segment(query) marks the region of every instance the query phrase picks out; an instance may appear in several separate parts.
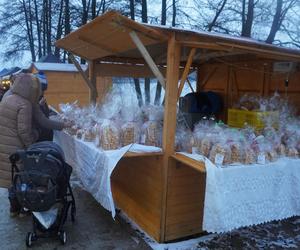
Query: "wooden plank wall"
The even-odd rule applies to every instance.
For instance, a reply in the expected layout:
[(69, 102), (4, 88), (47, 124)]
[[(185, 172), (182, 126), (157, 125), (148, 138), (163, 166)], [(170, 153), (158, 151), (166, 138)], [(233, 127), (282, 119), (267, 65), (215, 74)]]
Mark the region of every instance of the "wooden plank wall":
[(160, 227), (161, 205), (162, 181), (162, 156), (147, 156), (143, 157), (130, 157), (121, 159), (113, 173), (111, 181), (114, 200), (117, 206), (123, 211), (146, 232), (156, 240), (159, 241), (160, 237)]
[(168, 174), (168, 188), (167, 201), (166, 224), (165, 241), (170, 241), (188, 236), (191, 236), (202, 232), (202, 227), (204, 204), (206, 175), (188, 166), (174, 160), (176, 162), (170, 166)]
[[(57, 109), (60, 103), (69, 103), (73, 102), (77, 100), (81, 106), (86, 106), (89, 102), (89, 93), (88, 88), (80, 74), (76, 72), (63, 72), (45, 71), (48, 81), (48, 88), (45, 94), (48, 104), (53, 106)], [(99, 95), (98, 102), (102, 102), (103, 98), (112, 85), (112, 79), (110, 78), (97, 77), (97, 87)]]
[[(199, 69), (198, 90), (202, 90), (206, 91), (210, 90), (218, 93), (222, 96), (224, 103), (224, 112), (220, 118), (226, 121), (227, 113), (227, 108), (233, 107), (240, 97), (247, 93), (260, 95), (261, 96), (272, 96), (276, 90), (284, 97), (285, 90), (284, 81), (287, 76), (287, 73), (277, 73), (272, 71), (272, 62), (255, 61), (255, 62), (240, 63), (233, 66), (219, 63), (217, 64), (208, 64), (204, 65)], [(288, 98), (295, 107), (300, 111), (300, 97), (299, 99), (300, 91), (300, 72), (299, 71), (290, 74), (289, 81), (289, 86), (287, 90), (287, 94)], [(206, 76), (215, 68), (217, 68), (214, 74), (208, 80), (204, 87), (201, 87), (201, 83), (205, 80)]]

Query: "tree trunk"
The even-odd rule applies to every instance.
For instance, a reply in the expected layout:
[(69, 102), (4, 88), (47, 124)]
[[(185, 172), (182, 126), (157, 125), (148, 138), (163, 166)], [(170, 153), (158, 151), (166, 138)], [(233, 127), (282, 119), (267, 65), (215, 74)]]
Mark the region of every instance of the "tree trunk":
[(157, 81), (156, 90), (155, 98), (154, 103), (156, 105), (160, 105), (161, 94), (162, 86), (159, 81)]
[(216, 23), (218, 18), (223, 10), (227, 2), (227, 0), (223, 0), (222, 4), (219, 10), (218, 8), (217, 10), (214, 17), (212, 21), (208, 26), (208, 30), (209, 32), (212, 31), (212, 30)]
[(37, 2), (38, 1), (34, 0), (34, 7), (36, 23), (37, 30), (38, 46), (38, 57), (41, 58), (42, 56), (42, 52), (41, 35), (41, 29), (40, 22), (38, 14), (38, 7)]
[(277, 0), (276, 12), (275, 13), (272, 24), (269, 35), (268, 36), (266, 40), (266, 43), (273, 43), (274, 40), (277, 32), (279, 29), (281, 25), (281, 19), (283, 4), (283, 0)]
[(149, 105), (150, 103), (150, 97), (151, 99), (150, 94), (150, 78), (146, 78), (144, 79), (145, 83), (145, 104)]
[(47, 27), (48, 25), (47, 32), (47, 54), (51, 54), (52, 53), (51, 48), (51, 44), (52, 40), (51, 42), (52, 34), (51, 36), (52, 30), (52, 3), (51, 5), (52, 0), (48, 0), (48, 15), (47, 13), (48, 20)]
[(36, 57), (34, 47), (34, 42), (32, 34), (32, 30), (30, 30), (32, 26), (32, 23), (30, 23), (31, 16), (30, 12), (31, 12), (30, 8), (28, 11), (25, 1), (26, 0), (23, 0), (22, 3), (22, 4), (24, 11), (25, 18), (26, 30), (29, 43), (30, 52), (31, 52), (32, 61), (34, 62), (36, 61)]
[(130, 18), (133, 20), (135, 20), (135, 13), (134, 0), (130, 0)]
[(93, 19), (95, 19), (96, 15), (96, 0), (92, 0), (91, 7), (92, 20)]
[[(143, 100), (140, 86), (140, 82), (138, 78), (134, 78), (134, 81), (135, 89), (138, 101), (138, 104), (140, 107), (143, 106)], [(130, 16), (132, 20), (135, 20), (135, 11), (134, 0), (130, 0)]]
[[(62, 24), (63, 26), (62, 21), (63, 23), (62, 19), (63, 13), (64, 0), (61, 0), (60, 5), (59, 15), (57, 27), (56, 40), (59, 40), (61, 38), (62, 34)], [(55, 50), (54, 55), (59, 58), (60, 56), (60, 49), (57, 47), (55, 47)]]
[(46, 37), (47, 29), (46, 24), (47, 20), (46, 18), (47, 8), (46, 1), (48, 0), (43, 0), (43, 47), (42, 52), (43, 50), (43, 56), (47, 55), (46, 54)]
[(143, 23), (147, 23), (148, 22), (147, 13), (147, 0), (142, 0), (142, 21)]
[[(145, 98), (145, 104), (150, 104), (150, 80), (149, 78), (145, 78), (144, 81)], [(142, 0), (142, 21), (143, 23), (147, 23), (148, 22), (147, 5), (147, 0)]]
[[(161, 93), (162, 87), (159, 81), (157, 81), (156, 88), (155, 98), (154, 103), (156, 105), (160, 105)], [(162, 0), (162, 4), (161, 19), (161, 25), (166, 25), (166, 0)]]
[(87, 5), (87, 1), (86, 0), (82, 0), (82, 14), (81, 25), (83, 25), (87, 23), (88, 17)]
[(140, 107), (143, 106), (143, 100), (141, 91), (139, 79), (135, 78), (134, 79), (135, 90), (137, 95), (138, 103)]
[[(243, 14), (243, 18), (242, 31), (241, 35), (245, 37), (251, 37), (253, 23), (254, 17), (254, 0), (249, 0), (248, 3), (247, 13), (247, 17), (245, 19), (245, 14), (244, 12)], [(245, 10), (246, 6), (244, 5), (243, 6), (243, 13)], [(245, 0), (243, 1), (243, 5), (244, 3), (245, 4)]]
[(172, 0), (172, 7), (173, 11), (172, 16), (172, 27), (175, 27), (176, 25), (176, 13), (177, 15), (176, 10), (176, 0)]

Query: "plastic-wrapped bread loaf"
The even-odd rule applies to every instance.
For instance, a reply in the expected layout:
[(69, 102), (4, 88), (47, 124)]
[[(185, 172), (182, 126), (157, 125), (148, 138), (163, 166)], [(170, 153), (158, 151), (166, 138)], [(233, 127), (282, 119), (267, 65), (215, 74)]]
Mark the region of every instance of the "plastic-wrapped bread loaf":
[(266, 158), (269, 162), (273, 162), (277, 160), (278, 159), (278, 155), (276, 151), (274, 150), (270, 150), (266, 152)]
[(100, 138), (100, 147), (104, 150), (111, 150), (119, 148), (120, 142), (119, 128), (115, 125), (113, 121), (107, 120), (105, 121), (104, 121), (101, 127)]
[(286, 153), (288, 157), (291, 157), (295, 158), (299, 156), (299, 154), (298, 150), (294, 147), (288, 147), (287, 149), (287, 153)]
[(158, 122), (154, 121), (147, 121), (143, 126), (143, 131), (142, 136), (141, 143), (150, 146), (159, 146), (159, 126)]
[(84, 131), (81, 129), (79, 129), (76, 134), (76, 137), (79, 139), (83, 139)]
[(134, 143), (138, 142), (139, 135), (138, 128), (137, 124), (134, 122), (126, 122), (121, 128), (121, 142), (123, 146), (125, 146)]
[(257, 156), (256, 155), (253, 149), (249, 147), (248, 146), (245, 150), (245, 157), (244, 164), (249, 165), (247, 164), (252, 164), (256, 163)]
[(67, 128), (65, 130), (68, 134), (72, 135), (72, 136), (77, 134), (77, 131), (80, 129), (75, 125), (71, 126), (73, 127)]
[(216, 143), (212, 148), (212, 149), (210, 153), (210, 157), (209, 157), (212, 162), (219, 165), (226, 165), (230, 163), (231, 163), (231, 151), (229, 146), (225, 144), (220, 143)]
[(205, 138), (201, 141), (201, 145), (199, 149), (200, 154), (202, 154), (204, 156), (208, 157), (210, 152), (211, 146), (212, 148), (212, 143), (210, 139), (209, 138)]
[(92, 131), (94, 130), (91, 128), (84, 130), (84, 134), (83, 137), (84, 141), (86, 141), (90, 142), (95, 141), (96, 137), (96, 131)]
[(278, 155), (282, 157), (286, 155), (286, 149), (285, 145), (281, 143), (281, 144), (278, 145), (276, 149)]
[(230, 145), (231, 153), (231, 160), (233, 163), (237, 163), (242, 162), (242, 151), (241, 144), (236, 142), (235, 142)]

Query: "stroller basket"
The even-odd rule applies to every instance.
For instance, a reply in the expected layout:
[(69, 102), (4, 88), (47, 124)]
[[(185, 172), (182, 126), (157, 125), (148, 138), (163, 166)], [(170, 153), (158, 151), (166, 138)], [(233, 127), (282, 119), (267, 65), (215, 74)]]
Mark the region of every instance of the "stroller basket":
[(24, 173), (16, 173), (14, 180), (14, 185), (17, 198), (20, 204), (21, 204), (26, 208), (32, 211), (40, 212), (49, 210), (53, 205), (56, 201), (57, 193), (57, 186), (49, 175), (45, 175), (41, 176), (41, 175), (32, 171)]

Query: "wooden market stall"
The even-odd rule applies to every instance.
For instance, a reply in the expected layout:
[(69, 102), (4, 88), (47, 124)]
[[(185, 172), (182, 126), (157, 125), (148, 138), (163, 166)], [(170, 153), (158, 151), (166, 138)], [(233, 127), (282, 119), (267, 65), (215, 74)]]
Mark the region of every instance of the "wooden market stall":
[[(189, 73), (196, 69), (198, 73), (198, 91), (204, 89), (210, 89), (221, 93), (225, 103), (225, 110), (231, 105), (238, 96), (245, 92), (258, 92), (266, 95), (277, 89), (281, 91), (288, 90), (296, 104), (300, 104), (293, 96), (299, 95), (300, 87), (297, 83), (299, 74), (296, 62), (300, 62), (300, 51), (291, 49), (277, 47), (252, 40), (210, 33), (192, 31), (140, 24), (112, 11), (97, 18), (58, 41), (56, 45), (74, 55), (79, 56), (89, 61), (89, 76), (86, 81), (95, 97), (95, 80), (97, 76), (152, 77), (156, 77), (165, 90), (165, 104), (163, 138), (163, 154), (140, 154), (128, 153), (122, 158), (113, 174), (112, 183), (114, 199), (117, 205), (146, 232), (159, 242), (165, 242), (197, 234), (202, 232), (202, 225), (206, 176), (204, 163), (189, 158), (175, 153), (174, 149), (177, 101)], [(275, 73), (274, 62), (293, 62), (293, 70), (280, 74)], [(289, 79), (289, 87), (285, 88), (283, 84), (285, 79)]]
[[(78, 71), (78, 69), (72, 64), (59, 63), (41, 62), (33, 62), (29, 69), (31, 73), (36, 73), (41, 70), (46, 75), (48, 82), (48, 88), (45, 94), (48, 104), (56, 108), (57, 110), (59, 103), (71, 103), (77, 100), (80, 105), (84, 106), (89, 103), (89, 89), (85, 83), (83, 78)], [(97, 79), (97, 88), (99, 95), (98, 102), (100, 102), (111, 87), (112, 83), (112, 79), (109, 77), (102, 77), (98, 76)], [(81, 65), (82, 68), (85, 72), (87, 69), (87, 65)]]

